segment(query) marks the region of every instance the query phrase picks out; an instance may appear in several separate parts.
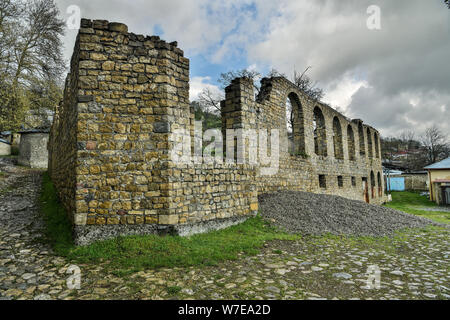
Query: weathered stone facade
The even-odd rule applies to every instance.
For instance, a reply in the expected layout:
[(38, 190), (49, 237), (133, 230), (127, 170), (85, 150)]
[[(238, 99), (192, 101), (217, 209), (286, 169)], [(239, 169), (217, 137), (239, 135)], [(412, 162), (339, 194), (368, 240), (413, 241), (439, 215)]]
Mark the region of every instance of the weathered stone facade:
[[(223, 127), (230, 128), (280, 130), (280, 167), (277, 174), (265, 176), (257, 174), (258, 193), (271, 192), (284, 189), (337, 195), (356, 200), (365, 200), (370, 203), (381, 204), (386, 201), (383, 182), (379, 133), (373, 128), (364, 124), (361, 120), (351, 120), (325, 104), (313, 101), (285, 78), (262, 79), (260, 94), (255, 99), (253, 83), (248, 79), (236, 79), (226, 90), (226, 98), (222, 106)], [(294, 153), (288, 152), (288, 133), (286, 125), (286, 102), (288, 98), (293, 106), (294, 118), (293, 131)], [(319, 175), (324, 183), (320, 187)], [(367, 187), (364, 193), (364, 183)]]
[[(125, 25), (101, 20), (92, 21), (83, 19), (71, 63), (71, 71), (67, 78), (63, 102), (56, 112), (50, 136), (49, 151), (49, 171), (61, 199), (73, 222), (76, 242), (81, 244), (122, 234), (141, 234), (173, 232), (184, 235), (225, 227), (239, 222), (258, 212), (258, 193), (287, 189), (336, 194), (363, 201), (362, 178), (375, 182), (373, 195), (368, 186), (370, 202), (379, 203), (384, 201), (382, 181), (379, 185), (375, 178), (381, 171), (379, 135), (373, 128), (363, 125), (361, 121), (349, 121), (331, 108), (310, 101), (289, 82), (281, 78), (264, 79), (260, 96), (255, 100), (252, 83), (245, 79), (237, 79), (226, 89), (226, 99), (223, 103), (223, 128), (242, 128), (249, 129), (272, 128), (281, 129), (282, 145), (280, 149), (280, 170), (275, 176), (261, 176), (259, 166), (247, 164), (177, 164), (171, 158), (170, 153), (176, 142), (171, 134), (179, 129), (186, 129), (194, 136), (194, 114), (189, 105), (189, 61), (175, 43), (166, 43), (155, 36), (147, 37), (130, 33)], [(287, 97), (294, 99), (298, 106), (294, 131), (294, 143), (298, 156), (288, 155), (284, 110)], [(312, 123), (313, 109), (316, 105), (323, 114), (323, 126), (317, 130), (318, 151), (322, 156), (315, 155), (314, 134)], [(333, 116), (338, 118), (342, 131), (334, 135), (340, 159), (336, 159), (333, 144)], [(354, 140), (352, 146), (355, 160), (350, 160), (347, 127), (353, 130)], [(360, 156), (358, 126), (362, 128), (364, 156)], [(326, 188), (319, 188), (319, 175), (325, 175)], [(374, 142), (368, 143), (368, 132)], [(357, 184), (352, 186), (352, 176)]]
[(428, 184), (429, 182), (427, 173), (417, 173), (415, 174), (402, 174), (401, 176), (405, 178), (405, 190), (410, 191), (427, 191), (429, 188)]

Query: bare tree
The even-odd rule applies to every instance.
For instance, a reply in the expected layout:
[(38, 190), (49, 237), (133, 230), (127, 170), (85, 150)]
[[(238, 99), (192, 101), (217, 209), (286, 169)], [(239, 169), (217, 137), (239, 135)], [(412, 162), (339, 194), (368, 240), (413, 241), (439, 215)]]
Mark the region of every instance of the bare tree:
[(409, 150), (412, 148), (412, 145), (415, 140), (415, 132), (411, 130), (406, 130), (401, 133), (399, 137), (405, 144), (406, 149)]
[(301, 74), (297, 73), (294, 69), (293, 83), (301, 90), (306, 93), (309, 97), (315, 101), (320, 101), (323, 97), (324, 94), (322, 89), (317, 87), (317, 82), (313, 82), (310, 77), (305, 74), (310, 70), (311, 67), (309, 65)]
[[(225, 99), (224, 94), (216, 93), (210, 88), (206, 87), (201, 92), (197, 97), (197, 101), (202, 109), (207, 112), (216, 114), (221, 112), (220, 102)], [(237, 78), (247, 78), (252, 80), (255, 89), (258, 94), (259, 92), (259, 88), (256, 84), (257, 80), (261, 78), (260, 73), (256, 71), (247, 69), (241, 69), (243, 70), (231, 71), (221, 74), (219, 80), (217, 81), (221, 84), (221, 88), (224, 89), (231, 84), (232, 81)]]
[(422, 136), (421, 141), (426, 151), (427, 159), (429, 164), (434, 163), (447, 156), (449, 151), (449, 144), (445, 135), (435, 125), (426, 129), (425, 134)]
[(257, 85), (257, 81), (261, 79), (261, 74), (258, 72), (254, 70), (246, 69), (241, 69), (243, 70), (231, 71), (230, 71), (226, 73), (222, 73), (218, 81), (221, 85), (222, 89), (225, 89), (234, 79), (239, 78), (247, 78), (253, 81), (254, 87), (258, 94), (260, 89)]
[[(293, 84), (306, 94), (310, 98), (315, 101), (319, 101), (323, 98), (324, 94), (323, 89), (317, 87), (317, 82), (313, 82), (311, 78), (305, 74), (312, 68), (309, 66), (301, 74), (294, 70), (293, 77), (290, 79)], [(272, 69), (268, 75), (270, 77), (282, 77), (289, 78), (285, 74), (281, 73), (275, 69)]]
[(203, 109), (214, 113), (220, 113), (221, 111), (220, 102), (225, 99), (224, 98), (223, 94), (214, 93), (210, 88), (206, 87), (202, 91), (198, 96), (198, 100), (197, 100)]

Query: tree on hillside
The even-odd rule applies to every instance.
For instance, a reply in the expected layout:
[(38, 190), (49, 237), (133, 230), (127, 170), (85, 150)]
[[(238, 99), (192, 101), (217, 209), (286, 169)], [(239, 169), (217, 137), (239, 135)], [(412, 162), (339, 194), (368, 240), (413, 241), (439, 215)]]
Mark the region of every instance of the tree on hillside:
[[(16, 130), (24, 123), (26, 111), (42, 108), (53, 108), (59, 102), (61, 89), (61, 76), (65, 68), (62, 56), (62, 46), (61, 37), (64, 33), (64, 21), (59, 18), (59, 12), (54, 0), (33, 0), (29, 1), (11, 0), (0, 0), (0, 41), (2, 45), (0, 51), (0, 130)], [(60, 92), (55, 95), (55, 90)], [(43, 97), (38, 95), (44, 93)]]
[(442, 131), (435, 126), (433, 126), (426, 129), (425, 134), (421, 137), (421, 141), (426, 151), (427, 160), (429, 165), (450, 156), (450, 145)]
[(209, 129), (212, 129), (221, 128), (222, 124), (221, 117), (217, 112), (212, 112), (206, 109), (197, 101), (193, 101), (192, 103), (191, 101), (191, 106), (194, 110), (195, 118), (196, 121), (202, 121), (202, 127), (203, 131), (205, 131)]
[(383, 159), (389, 160), (395, 162), (406, 170), (423, 170), (424, 167), (431, 164), (442, 160), (450, 156), (450, 144), (443, 132), (435, 126), (433, 126), (426, 129), (423, 135), (417, 138), (413, 131), (404, 131), (397, 137), (381, 138), (381, 144), (383, 152)]

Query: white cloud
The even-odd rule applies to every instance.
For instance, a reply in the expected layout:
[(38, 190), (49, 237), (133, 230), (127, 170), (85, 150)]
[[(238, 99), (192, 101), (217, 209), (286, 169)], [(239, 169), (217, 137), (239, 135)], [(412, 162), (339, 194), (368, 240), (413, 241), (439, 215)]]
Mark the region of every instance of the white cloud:
[(223, 91), (216, 85), (211, 84), (211, 78), (207, 76), (208, 77), (194, 77), (190, 79), (190, 101), (194, 101), (197, 100), (198, 96), (205, 88), (209, 88), (214, 95), (219, 96), (223, 95)]
[[(78, 0), (61, 0), (57, 1), (63, 13), (70, 4), (80, 5), (84, 17), (123, 22), (129, 25), (130, 31), (143, 34), (152, 34), (156, 25), (164, 31), (163, 38), (168, 41), (177, 41), (188, 57), (198, 53), (211, 62), (233, 61), (233, 57), (241, 55), (247, 63), (263, 70), (272, 67), (285, 74), (292, 75), (294, 68), (301, 72), (308, 66), (313, 66), (308, 75), (326, 91), (325, 101), (334, 106), (339, 106), (353, 116), (357, 116), (374, 125), (385, 135), (409, 129), (422, 130), (427, 125), (438, 124), (450, 134), (450, 106), (449, 65), (450, 47), (450, 12), (441, 0), (412, 0), (407, 2), (387, 0), (349, 0), (345, 1), (323, 0), (258, 0), (233, 0), (229, 1), (213, 0), (173, 0), (169, 1), (147, 0)], [(369, 31), (366, 24), (368, 6), (374, 4), (381, 8), (381, 31)], [(204, 86), (213, 86), (210, 79), (206, 76), (191, 78), (191, 99), (196, 97)], [(70, 31), (66, 40), (68, 58), (72, 50), (75, 33)], [(230, 63), (229, 70), (237, 68)]]
[[(342, 112), (346, 113), (350, 104), (351, 104), (353, 95), (361, 88), (368, 88), (369, 86), (367, 81), (363, 80), (358, 80), (354, 77), (347, 74), (341, 79), (337, 81), (331, 82), (328, 86), (324, 88), (325, 95), (323, 101), (331, 105), (332, 106), (339, 107)], [(351, 116), (350, 114), (347, 116)]]
[[(440, 0), (426, 1), (414, 0), (407, 2), (380, 0), (352, 0), (346, 1), (316, 0), (296, 1), (282, 0), (280, 4), (280, 14), (271, 18), (269, 31), (264, 39), (252, 45), (249, 49), (249, 61), (262, 64), (266, 63), (286, 74), (292, 74), (292, 69), (303, 70), (308, 66), (313, 66), (308, 74), (326, 91), (325, 101), (334, 106), (339, 106), (353, 116), (357, 115), (368, 123), (372, 123), (385, 134), (391, 134), (398, 130), (413, 129), (423, 131), (426, 126), (437, 124), (450, 135), (450, 124), (444, 120), (450, 118), (448, 106), (450, 65), (447, 60), (450, 55), (450, 13)], [(366, 23), (368, 15), (365, 9), (373, 3), (381, 7), (382, 30), (377, 31), (368, 30)], [(408, 101), (421, 99), (416, 108)]]

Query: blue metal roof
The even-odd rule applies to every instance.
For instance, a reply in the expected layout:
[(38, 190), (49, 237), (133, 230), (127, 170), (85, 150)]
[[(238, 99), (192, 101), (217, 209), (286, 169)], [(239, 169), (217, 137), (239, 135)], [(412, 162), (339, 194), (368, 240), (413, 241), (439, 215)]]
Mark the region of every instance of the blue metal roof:
[(433, 164), (429, 166), (425, 167), (425, 169), (450, 169), (450, 158), (448, 158), (440, 162)]

